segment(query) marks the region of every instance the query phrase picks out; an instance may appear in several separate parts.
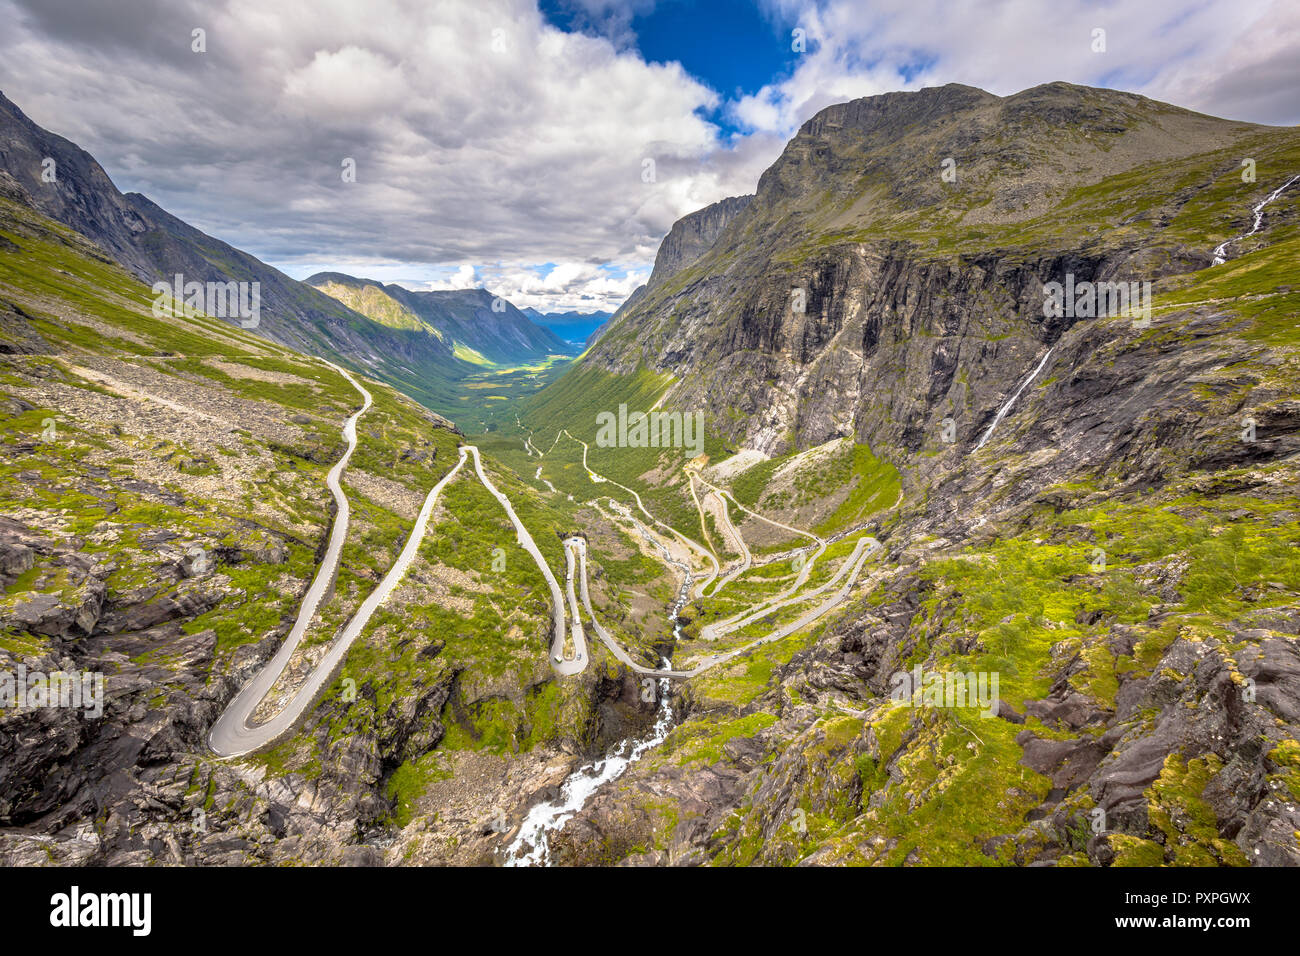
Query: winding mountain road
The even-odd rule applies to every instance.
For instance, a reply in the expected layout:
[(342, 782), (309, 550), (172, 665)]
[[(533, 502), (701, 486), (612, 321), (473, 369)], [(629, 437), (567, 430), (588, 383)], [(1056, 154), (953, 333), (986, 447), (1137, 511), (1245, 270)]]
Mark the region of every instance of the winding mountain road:
[(602, 625), (595, 613), (590, 601), (586, 563), (586, 542), (579, 537), (565, 540), (566, 551), (576, 551), (580, 567), (582, 600), (597, 636), (618, 660), (637, 673), (652, 677), (685, 679), (696, 676), (759, 646), (781, 639), (813, 623), (847, 599), (867, 558), (881, 548), (878, 541), (865, 537), (860, 539), (844, 564), (830, 581), (806, 595), (754, 615), (753, 619), (761, 618), (787, 604), (800, 603), (823, 592), (848, 573), (839, 590), (817, 607), (810, 610), (796, 620), (739, 647), (702, 658), (694, 667), (684, 670), (650, 668), (636, 662)]
[(429, 493), (403, 550), (380, 584), (366, 597), (361, 606), (291, 699), (277, 715), (259, 724), (252, 724), (252, 714), (272, 687), (297, 645), (287, 641), (273, 659), (240, 691), (209, 732), (209, 743), (214, 752), (223, 757), (243, 755), (264, 746), (288, 731), (328, 685), (347, 652), (373, 615), (395, 589), (416, 555), (437, 497), (464, 464), (466, 456), (463, 448), (458, 462)]
[(705, 479), (696, 471), (692, 471), (693, 476), (713, 492), (730, 500), (738, 509), (747, 514), (774, 527), (784, 530), (796, 535), (809, 538), (823, 546), (825, 545), (824, 539), (812, 532), (794, 527), (777, 521), (752, 510), (740, 503), (731, 492), (716, 486)]
[(581, 630), (581, 624), (577, 623), (573, 631), (573, 637), (576, 653), (572, 659), (566, 660), (564, 655), (565, 633), (564, 600), (558, 583), (531, 535), (516, 514), (507, 496), (500, 492), (483, 471), (479, 450), (475, 446), (462, 446), (473, 455), (476, 473), (483, 484), (502, 506), (516, 531), (518, 544), (534, 559), (547, 583), (552, 599), (554, 633), (551, 651), (551, 665), (561, 675), (576, 674), (585, 668), (588, 658), (584, 637)]
[[(710, 488), (702, 501), (696, 500), (717, 519), (720, 532), (724, 540), (724, 545), (727, 550), (740, 556), (740, 560), (729, 570), (717, 579), (710, 596), (717, 596), (726, 584), (734, 580), (750, 569), (753, 563), (752, 554), (740, 533), (731, 520), (726, 498)], [(703, 503), (711, 501), (716, 503), (716, 511)]]
[(342, 547), (346, 540), (350, 514), (349, 502), (340, 485), (340, 478), (357, 446), (356, 426), (359, 419), (372, 405), (372, 395), (346, 371), (333, 363), (322, 360), (346, 379), (362, 396), (362, 407), (345, 421), (341, 432), (348, 449), (327, 474), (326, 483), (336, 503), (336, 514), (326, 552), (299, 609), (295, 622), (283, 645), (271, 659), (231, 702), (209, 733), (209, 745), (221, 756), (233, 756), (248, 752), (263, 744), (258, 741), (245, 748), (244, 743), (261, 739), (248, 725), (253, 712), (272, 687), (288, 663), (314, 618), (323, 598), (331, 589), (337, 575)]
[[(794, 585), (785, 591), (768, 599), (763, 604), (775, 602), (794, 593), (806, 583), (815, 563), (827, 549), (827, 542), (818, 535), (774, 520), (749, 509), (738, 501), (731, 492), (720, 488), (707, 481), (697, 470), (688, 467), (687, 472), (691, 482), (692, 495), (704, 521), (701, 501), (694, 489), (694, 482), (698, 481), (721, 502), (730, 532), (744, 545), (743, 539), (738, 528), (731, 521), (726, 505), (728, 499), (742, 512), (772, 526), (812, 540), (818, 548), (799, 570)], [(744, 560), (740, 568), (732, 571), (714, 588), (713, 595), (715, 597), (725, 581), (734, 579), (749, 568), (753, 561), (746, 545), (744, 549)], [(784, 555), (776, 555), (773, 560), (784, 560)]]
[(664, 529), (690, 550), (704, 556), (712, 565), (712, 574), (696, 587), (694, 597), (703, 597), (704, 589), (721, 574), (721, 569), (716, 557), (710, 550), (655, 517), (646, 509), (640, 496), (635, 490), (603, 476), (591, 469), (587, 463), (588, 449), (587, 443), (575, 437), (565, 429), (560, 431), (548, 452), (554, 448), (562, 434), (583, 446), (583, 467), (592, 483), (609, 483), (631, 494), (638, 508), (653, 525)]
[(856, 577), (864, 560), (882, 549), (881, 544), (873, 537), (866, 536), (858, 540), (854, 549), (836, 572), (827, 582), (803, 594), (796, 593), (805, 581), (811, 566), (811, 561), (802, 569), (794, 587), (780, 595), (769, 599), (740, 614), (702, 627), (699, 635), (702, 640), (713, 640), (760, 620), (788, 606), (803, 603), (833, 587), (851, 568), (855, 568), (850, 575), (850, 584)]
[[(416, 557), (439, 496), (472, 455), (477, 478), (502, 507), (515, 530), (517, 542), (537, 564), (551, 594), (553, 629), (549, 664), (564, 677), (584, 671), (590, 659), (581, 612), (583, 606), (597, 637), (617, 659), (639, 674), (667, 678), (689, 678), (764, 643), (777, 640), (810, 624), (846, 599), (868, 555), (881, 547), (873, 538), (860, 538), (853, 552), (829, 581), (805, 595), (794, 594), (806, 583), (812, 561), (801, 568), (793, 587), (730, 619), (711, 624), (711, 638), (731, 632), (791, 604), (806, 602), (848, 576), (839, 591), (823, 604), (768, 635), (731, 650), (703, 658), (690, 670), (650, 668), (636, 662), (601, 624), (591, 604), (586, 561), (587, 541), (576, 536), (565, 539), (566, 583), (563, 591), (541, 552), (509, 500), (486, 475), (477, 446), (461, 445), (457, 463), (429, 492), (400, 554), (375, 589), (370, 593), (296, 691), (275, 716), (256, 724), (252, 717), (285, 670), (335, 581), (348, 529), (351, 508), (339, 481), (357, 446), (356, 424), (373, 403), (372, 395), (347, 371), (329, 362), (362, 396), (362, 407), (345, 421), (341, 432), (348, 446), (325, 480), (338, 508), (327, 548), (287, 638), (275, 654), (235, 696), (208, 732), (208, 746), (220, 757), (238, 757), (260, 749), (289, 732), (331, 682), (349, 650), (374, 615), (395, 590)], [(645, 517), (693, 550), (713, 557), (711, 553), (650, 514), (635, 491), (610, 481), (632, 494)], [(726, 516), (726, 497), (743, 510), (779, 527), (787, 527), (748, 510), (727, 493), (700, 480), (716, 495)], [(806, 531), (787, 529), (816, 540), (820, 546), (814, 560), (825, 550), (826, 542)], [(580, 574), (581, 607), (575, 589), (575, 575)], [(714, 557), (711, 581), (717, 578), (721, 569)], [(587, 468), (593, 483), (608, 481)], [(730, 531), (749, 555), (737, 528)], [(583, 443), (585, 468), (587, 443)]]
[(516, 531), (518, 544), (535, 560), (551, 591), (554, 628), (551, 664), (560, 675), (576, 674), (585, 668), (588, 655), (580, 623), (575, 622), (573, 639), (577, 654), (565, 659), (565, 622), (563, 600), (559, 585), (536, 544), (507, 499), (485, 474), (477, 446), (461, 445), (457, 463), (428, 494), (401, 553), (377, 587), (369, 595), (297, 691), (277, 715), (261, 723), (253, 723), (252, 716), (286, 666), (318, 608), (320, 600), (337, 571), (339, 556), (347, 528), (347, 500), (338, 484), (338, 477), (355, 447), (355, 423), (359, 413), (345, 424), (345, 435), (351, 440), (348, 452), (330, 472), (329, 486), (340, 502), (340, 511), (324, 561), (305, 599), (292, 632), (275, 656), (234, 698), (209, 732), (209, 746), (221, 757), (241, 756), (263, 747), (289, 730), (330, 682), (352, 644), (376, 612), (391, 595), (415, 559), (438, 497), (472, 455), (478, 478), (504, 508)]
[[(805, 585), (816, 561), (826, 550), (828, 542), (819, 535), (774, 520), (745, 507), (728, 491), (712, 484), (702, 477), (695, 468), (688, 466), (685, 470), (690, 481), (690, 490), (703, 519), (703, 508), (694, 486), (696, 479), (720, 500), (725, 515), (727, 499), (744, 513), (775, 527), (812, 540), (817, 546), (815, 553), (800, 569), (792, 586), (741, 613), (702, 628), (701, 638), (716, 639), (791, 605), (803, 603), (824, 592), (847, 574), (845, 584), (826, 601), (794, 621), (761, 638), (729, 651), (706, 657), (690, 670), (655, 669), (636, 663), (600, 623), (589, 601), (586, 566), (586, 541), (580, 538), (565, 539), (566, 559), (572, 573), (572, 552), (577, 554), (582, 576), (581, 589), (588, 616), (598, 637), (620, 661), (638, 673), (654, 677), (687, 678), (699, 674), (756, 646), (783, 638), (815, 621), (846, 600), (867, 558), (884, 549), (874, 537), (864, 536), (829, 581), (802, 596), (795, 593)], [(583, 446), (583, 466), (593, 483), (610, 483), (630, 493), (635, 499), (638, 509), (653, 523), (712, 559), (714, 572), (694, 593), (695, 598), (701, 598), (707, 585), (719, 577), (721, 570), (715, 556), (648, 512), (637, 492), (594, 472), (587, 462), (588, 445), (564, 429), (558, 433), (549, 453), (563, 434)], [(746, 568), (753, 561), (740, 534), (727, 515), (727, 522), (748, 559), (743, 562)], [(738, 572), (731, 572), (728, 577), (734, 578)]]
[(477, 446), (460, 446), (457, 464), (430, 490), (400, 554), (293, 696), (274, 717), (256, 724), (252, 717), (286, 668), (335, 581), (350, 519), (350, 505), (339, 480), (357, 446), (356, 424), (373, 403), (372, 395), (345, 370), (327, 361), (363, 396), (362, 408), (347, 419), (341, 431), (348, 448), (327, 474), (326, 482), (338, 508), (327, 549), (286, 640), (267, 664), (239, 691), (208, 732), (209, 747), (220, 757), (238, 757), (265, 746), (290, 730), (332, 680), (345, 655), (380, 606), (387, 601), (415, 559), (438, 497), (472, 455), (478, 478), (503, 507), (516, 530), (518, 543), (535, 560), (551, 591), (555, 635), (551, 649), (553, 668), (562, 675), (580, 672), (587, 664), (588, 652), (576, 612), (573, 641), (577, 654), (565, 659), (565, 623), (563, 601), (559, 586), (534, 540), (516, 514), (508, 498), (500, 492), (484, 472)]

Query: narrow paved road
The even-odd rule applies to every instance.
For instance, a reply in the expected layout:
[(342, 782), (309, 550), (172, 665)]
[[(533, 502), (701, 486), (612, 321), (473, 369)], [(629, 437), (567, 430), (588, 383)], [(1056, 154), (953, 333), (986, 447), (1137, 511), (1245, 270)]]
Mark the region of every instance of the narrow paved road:
[[(575, 593), (574, 584), (575, 569), (574, 552), (571, 542), (583, 540), (570, 538), (565, 541), (566, 573), (566, 591), (570, 613), (570, 632), (576, 655), (576, 659), (584, 662), (588, 653), (586, 645), (584, 626), (581, 619), (581, 613)], [(559, 663), (553, 658), (553, 666)]]
[[(354, 448), (357, 413), (345, 426), (344, 433), (349, 440), (349, 450), (329, 474), (328, 483), (341, 505), (325, 558), (301, 608), (292, 633), (269, 663), (239, 692), (209, 732), (209, 746), (222, 757), (240, 756), (259, 749), (288, 731), (329, 684), (348, 651), (378, 609), (389, 598), (416, 557), (434, 507), (444, 488), (454, 479), (471, 454), (479, 480), (502, 505), (516, 530), (518, 543), (536, 561), (551, 591), (554, 631), (551, 653), (551, 665), (561, 676), (583, 671), (589, 656), (575, 607), (573, 639), (576, 654), (565, 660), (565, 622), (563, 598), (557, 582), (531, 535), (521, 522), (506, 496), (497, 489), (484, 472), (478, 448), (471, 445), (460, 446), (458, 462), (430, 491), (400, 555), (300, 687), (276, 716), (256, 725), (251, 716), (279, 678), (318, 609), (321, 598), (334, 578), (347, 528), (347, 501), (337, 481)], [(369, 407), (370, 395), (357, 385)]]
[[(833, 578), (825, 584), (803, 596), (781, 604), (801, 603), (833, 586), (841, 578), (846, 579), (838, 591), (817, 607), (800, 616), (797, 620), (751, 642), (728, 651), (702, 657), (694, 667), (686, 670), (649, 668), (636, 662), (601, 624), (590, 602), (586, 564), (586, 542), (579, 537), (566, 540), (566, 548), (572, 546), (577, 553), (580, 567), (582, 600), (597, 636), (614, 655), (619, 660), (635, 672), (647, 676), (685, 679), (692, 677), (734, 658), (758, 646), (781, 639), (811, 624), (844, 602), (852, 590), (867, 558), (881, 549), (881, 545), (873, 538), (864, 537), (858, 541), (853, 551)], [(754, 620), (765, 616), (779, 607), (775, 607), (754, 615)]]
[[(685, 678), (693, 676), (759, 645), (783, 638), (815, 621), (846, 600), (867, 558), (883, 549), (875, 537), (860, 538), (853, 551), (829, 581), (802, 596), (795, 593), (806, 583), (816, 561), (826, 550), (828, 542), (817, 534), (776, 521), (747, 508), (728, 491), (711, 484), (689, 465), (685, 470), (690, 480), (690, 490), (703, 519), (703, 508), (693, 486), (696, 479), (720, 499), (725, 515), (727, 499), (741, 511), (772, 526), (812, 540), (817, 546), (815, 553), (800, 570), (793, 586), (730, 618), (703, 629), (701, 636), (710, 639), (724, 635), (790, 605), (803, 603), (825, 591), (847, 575), (844, 585), (830, 598), (792, 623), (741, 647), (704, 658), (691, 670), (655, 669), (636, 663), (603, 627), (590, 604), (586, 568), (586, 541), (578, 537), (566, 540), (566, 551), (572, 547), (577, 553), (582, 577), (581, 590), (590, 621), (598, 637), (620, 661), (638, 673), (659, 677)], [(583, 468), (594, 483), (610, 483), (633, 495), (639, 510), (654, 524), (666, 530), (689, 547), (711, 559), (714, 572), (693, 593), (699, 599), (710, 583), (719, 577), (722, 570), (713, 554), (649, 513), (637, 492), (594, 472), (587, 463), (588, 445), (565, 430), (561, 430), (549, 450), (553, 450), (562, 434), (583, 446)], [(739, 531), (733, 524), (730, 529), (743, 544)]]
[[(565, 596), (543, 555), (509, 501), (485, 473), (477, 446), (461, 445), (457, 464), (430, 490), (401, 553), (284, 707), (272, 718), (254, 725), (252, 716), (286, 668), (336, 578), (350, 517), (349, 503), (339, 481), (357, 445), (356, 424), (371, 406), (373, 397), (346, 370), (326, 362), (348, 380), (363, 398), (362, 408), (347, 419), (341, 431), (348, 448), (325, 479), (338, 508), (327, 549), (286, 640), (268, 663), (239, 691), (209, 731), (208, 744), (221, 757), (241, 756), (265, 746), (288, 732), (332, 681), (348, 650), (377, 611), (392, 594), (416, 556), (438, 498), (472, 455), (477, 477), (502, 506), (516, 531), (517, 542), (538, 565), (551, 593), (553, 632), (549, 664), (561, 676), (583, 672), (590, 659), (575, 586), (575, 573), (580, 573), (581, 600), (597, 636), (615, 657), (637, 673), (656, 677), (689, 678), (763, 643), (776, 640), (810, 624), (846, 599), (867, 557), (881, 546), (872, 538), (862, 538), (832, 579), (807, 594), (786, 598), (806, 582), (812, 562), (801, 569), (794, 587), (724, 622), (714, 623), (712, 637), (727, 633), (793, 603), (801, 603), (833, 586), (842, 577), (848, 576), (842, 588), (827, 601), (790, 624), (744, 646), (704, 658), (691, 670), (654, 669), (635, 662), (597, 619), (589, 597), (585, 539), (576, 536), (565, 540), (567, 602), (571, 625), (566, 634)], [(635, 490), (610, 482), (632, 494), (645, 517), (697, 552), (712, 554), (648, 513)], [(819, 542), (818, 557), (827, 544), (816, 535), (790, 528)], [(739, 508), (778, 527), (787, 527), (748, 510), (732, 499)], [(708, 485), (721, 499), (725, 515), (727, 493)], [(587, 469), (593, 483), (607, 480)], [(720, 570), (715, 559), (712, 581)]]
[(327, 474), (326, 482), (336, 504), (336, 514), (326, 552), (300, 607), (295, 623), (281, 648), (254, 678), (235, 697), (209, 733), (209, 745), (221, 756), (230, 756), (247, 752), (260, 744), (242, 749), (248, 719), (287, 665), (314, 618), (322, 600), (332, 587), (337, 573), (341, 550), (346, 539), (350, 515), (349, 502), (340, 485), (340, 478), (357, 446), (356, 423), (372, 404), (372, 395), (346, 371), (333, 363), (324, 362), (344, 377), (363, 397), (362, 407), (347, 419), (342, 429), (342, 435), (347, 444), (346, 452)]
[(696, 471), (690, 472), (705, 486), (719, 495), (729, 499), (738, 509), (751, 516), (772, 526), (789, 532), (796, 535), (809, 538), (824, 545), (824, 540), (814, 533), (779, 522), (752, 510), (740, 503), (731, 492), (716, 486), (705, 479)]
[(486, 488), (501, 504), (516, 531), (518, 544), (528, 552), (541, 571), (550, 589), (552, 601), (554, 633), (549, 662), (557, 673), (565, 675), (581, 672), (586, 666), (589, 658), (579, 622), (574, 634), (575, 654), (572, 660), (564, 660), (565, 632), (564, 600), (558, 583), (531, 535), (516, 514), (507, 496), (500, 492), (483, 471), (479, 450), (474, 446), (463, 446), (473, 455), (477, 475)]
[(732, 617), (701, 628), (700, 639), (713, 640), (744, 627), (788, 606), (803, 603), (834, 586), (857, 562), (859, 568), (862, 563), (858, 559), (865, 547), (867, 557), (882, 549), (882, 545), (873, 537), (863, 537), (857, 543), (854, 550), (830, 579), (812, 590), (802, 594), (794, 594), (802, 583), (797, 580), (795, 588), (752, 607), (748, 610)]
[(292, 651), (288, 641), (271, 661), (236, 697), (214, 725), (209, 735), (210, 747), (220, 756), (227, 757), (245, 754), (264, 746), (288, 731), (329, 684), (347, 652), (373, 615), (392, 593), (416, 556), (436, 500), (443, 488), (457, 475), (467, 456), (462, 448), (458, 463), (430, 491), (401, 553), (381, 582), (365, 599), (361, 606), (291, 699), (276, 716), (260, 724), (251, 724), (252, 715), (283, 669)]
[[(776, 528), (809, 538), (817, 544), (817, 549), (799, 570), (794, 584), (784, 592), (766, 599), (761, 606), (773, 603), (793, 594), (802, 587), (811, 573), (816, 562), (826, 550), (827, 542), (816, 534), (781, 523), (751, 510), (743, 505), (729, 492), (714, 485), (703, 478), (696, 469), (688, 467), (686, 471), (691, 482), (692, 495), (695, 499), (697, 508), (702, 508), (699, 497), (695, 493), (694, 484), (697, 480), (721, 501), (725, 512), (727, 498), (741, 511)], [(742, 567), (732, 572), (714, 588), (712, 596), (716, 596), (725, 580), (733, 580), (749, 567), (752, 560), (746, 545), (745, 551), (746, 559)], [(732, 533), (744, 544), (742, 535), (727, 514), (727, 521)], [(707, 626), (701, 633), (702, 638), (710, 639)], [(773, 556), (777, 560), (783, 560), (783, 556)], [(703, 596), (702, 589), (697, 596)], [(701, 521), (704, 514), (701, 509)]]
[(726, 498), (711, 488), (703, 500), (708, 501), (711, 497), (718, 507), (714, 515), (718, 520), (719, 530), (724, 539), (724, 544), (728, 550), (739, 555), (740, 559), (734, 567), (718, 578), (710, 596), (717, 596), (724, 586), (749, 570), (753, 562), (752, 554), (742, 536), (731, 520)]
[(699, 671), (680, 671), (648, 668), (632, 659), (623, 648), (605, 629), (596, 616), (590, 600), (586, 562), (586, 542), (580, 538), (570, 538), (565, 541), (566, 550), (576, 550), (580, 567), (582, 600), (597, 636), (616, 658), (637, 673), (650, 676), (683, 678), (692, 676)]
[(702, 555), (711, 562), (713, 569), (711, 575), (696, 587), (695, 597), (703, 597), (703, 590), (722, 572), (715, 555), (707, 548), (656, 518), (646, 509), (640, 496), (635, 490), (596, 473), (587, 465), (588, 446), (586, 442), (572, 436), (565, 428), (558, 433), (551, 449), (552, 451), (562, 434), (583, 446), (583, 466), (592, 482), (598, 484), (607, 482), (627, 492), (632, 495), (638, 508), (652, 524), (665, 530), (690, 550)]

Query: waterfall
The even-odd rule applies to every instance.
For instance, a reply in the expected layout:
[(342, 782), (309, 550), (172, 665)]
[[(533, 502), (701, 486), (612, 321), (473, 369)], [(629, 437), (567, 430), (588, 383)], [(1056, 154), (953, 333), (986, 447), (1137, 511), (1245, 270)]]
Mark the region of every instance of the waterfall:
[[(508, 849), (505, 865), (512, 867), (549, 864), (549, 837), (578, 812), (599, 788), (620, 776), (632, 763), (663, 742), (673, 724), (669, 679), (663, 677), (657, 683), (659, 701), (654, 725), (647, 736), (639, 740), (625, 739), (608, 756), (582, 766), (566, 777), (556, 801), (537, 804), (530, 808)], [(682, 640), (680, 612), (688, 602), (693, 578), (689, 567), (677, 561), (660, 545), (670, 563), (682, 569), (684, 579), (669, 616), (676, 642)], [(665, 657), (660, 663), (664, 669), (671, 667), (671, 662)]]
[(1253, 235), (1259, 231), (1262, 225), (1264, 207), (1276, 199), (1288, 187), (1300, 179), (1300, 175), (1296, 175), (1275, 190), (1259, 203), (1253, 207), (1254, 219), (1253, 227), (1246, 233), (1222, 243), (1213, 251), (1213, 265), (1223, 264), (1226, 260), (1226, 250), (1229, 245)]
[[(608, 756), (584, 765), (569, 775), (563, 783), (557, 801), (539, 803), (530, 808), (521, 825), (518, 834), (508, 848), (505, 865), (511, 867), (550, 864), (549, 836), (563, 827), (586, 803), (599, 788), (617, 778), (646, 752), (663, 742), (672, 726), (673, 714), (670, 699), (670, 681), (665, 678), (658, 680), (659, 704), (655, 723), (649, 735), (639, 740), (626, 739)], [(665, 658), (662, 663), (666, 669), (672, 664)]]
[(1022, 392), (1037, 376), (1041, 371), (1054, 351), (1055, 346), (1051, 346), (1044, 355), (1038, 364), (999, 410), (993, 421), (976, 446), (975, 450), (981, 448), (989, 439), (997, 426), (1003, 419)]

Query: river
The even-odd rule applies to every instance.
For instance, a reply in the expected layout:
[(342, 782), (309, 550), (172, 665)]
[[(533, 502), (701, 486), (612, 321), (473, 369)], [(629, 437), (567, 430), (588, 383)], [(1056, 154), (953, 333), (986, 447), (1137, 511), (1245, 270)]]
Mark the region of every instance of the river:
[[(504, 866), (550, 866), (550, 836), (561, 829), (601, 787), (615, 780), (646, 753), (664, 741), (674, 722), (669, 678), (657, 680), (658, 702), (655, 721), (649, 733), (639, 738), (626, 738), (604, 757), (582, 765), (564, 780), (557, 799), (535, 805), (528, 811), (515, 838), (507, 849)], [(675, 641), (681, 639), (679, 614), (689, 599), (692, 576), (687, 566), (671, 561), (685, 571), (683, 583), (669, 617)], [(660, 663), (665, 670), (672, 665), (666, 657)]]

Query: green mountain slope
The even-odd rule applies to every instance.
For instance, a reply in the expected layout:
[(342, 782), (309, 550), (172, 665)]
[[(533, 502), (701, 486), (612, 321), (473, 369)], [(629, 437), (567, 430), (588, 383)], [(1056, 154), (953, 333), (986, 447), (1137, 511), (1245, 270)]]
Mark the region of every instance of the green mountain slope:
[[(749, 198), (708, 206), (669, 233), (652, 276), (570, 369), (503, 366), (481, 350), (483, 292), (433, 316), (433, 299), (346, 277), (324, 276), (358, 341), (409, 342), (418, 361), (375, 348), (352, 358), (432, 403), (432, 369), (456, 386), (493, 480), (509, 496), (553, 570), (564, 569), (563, 538), (584, 538), (599, 617), (638, 661), (714, 661), (671, 687), (672, 730), (549, 837), (556, 864), (729, 865), (1300, 865), (1300, 290), (1300, 181), (1264, 207), (1260, 228), (1214, 265), (1214, 248), (1252, 228), (1257, 205), (1300, 172), (1300, 132), (1219, 120), (1118, 92), (1053, 84), (1005, 98), (957, 86), (833, 105), (804, 126)], [(497, 502), (476, 480), (456, 480), (438, 505), (412, 570), (348, 655), (338, 679), (289, 738), (246, 761), (215, 762), (202, 746), (203, 730), (281, 639), (318, 560), (332, 515), (323, 482), (358, 394), (331, 367), (288, 346), (203, 315), (155, 319), (145, 287), (96, 243), (32, 208), (28, 186), (0, 174), (0, 670), (98, 670), (109, 688), (102, 721), (57, 708), (0, 712), (0, 860), (12, 863), (488, 863), (580, 763), (648, 733), (659, 691), (593, 639), (591, 667), (559, 680), (548, 664), (549, 592)], [(366, 379), (376, 399), (343, 482), (354, 512), (338, 582), (289, 673), (300, 678), (392, 563), (428, 489), (452, 467), (461, 434), (393, 387)], [(1045, 311), (1049, 283), (1150, 282), (1147, 314)], [(867, 534), (880, 543), (837, 605), (800, 628), (800, 604), (762, 603), (806, 574), (809, 587), (828, 587)], [(701, 417), (703, 440), (658, 446), (604, 438), (619, 409)], [(108, 222), (123, 209), (97, 188), (61, 213)], [(219, 261), (227, 254), (173, 223), (164, 231), (184, 248)], [(676, 551), (648, 542), (655, 520), (678, 528)]]
[(516, 366), (534, 364), (555, 355), (571, 354), (573, 349), (550, 330), (536, 324), (511, 304), (483, 289), (425, 292), (413, 292), (395, 284), (386, 285), (337, 273), (321, 273), (306, 279), (307, 283), (381, 323), (395, 327), (422, 327), (432, 330), (444, 341), (451, 343), (457, 356), (472, 363)]
[[(102, 714), (48, 707), (0, 708), (0, 859), (7, 864), (382, 862), (364, 834), (382, 830), (428, 857), (473, 864), (490, 857), (491, 841), (439, 819), (425, 790), (441, 778), (472, 780), (487, 762), (530, 787), (650, 719), (631, 702), (635, 685), (600, 648), (583, 677), (559, 682), (547, 664), (550, 605), (543, 577), (518, 548), (502, 509), (476, 481), (453, 481), (406, 577), (346, 656), (340, 675), (291, 736), (266, 752), (234, 763), (213, 758), (204, 739), (217, 714), (281, 643), (321, 557), (334, 515), (324, 476), (343, 450), (339, 426), (360, 404), (360, 395), (334, 368), (314, 358), (204, 314), (156, 318), (150, 291), (89, 240), (27, 206), (23, 191), (0, 175), (0, 658), (1, 674), (103, 674)], [(429, 489), (454, 465), (461, 437), (448, 422), (384, 383), (364, 378), (375, 404), (359, 419), (357, 448), (342, 479), (352, 514), (336, 582), (282, 684), (292, 687), (391, 566)], [(559, 533), (582, 526), (601, 547), (595, 592), (630, 647), (661, 627), (672, 586), (661, 567), (639, 559), (622, 531), (565, 499), (527, 486), (488, 457), (484, 464), (532, 530), (552, 567), (563, 567)], [(460, 789), (464, 812), (490, 820), (499, 792)]]
[[(166, 212), (141, 194), (121, 194), (93, 157), (65, 139), (38, 127), (12, 102), (0, 95), (0, 169), (7, 174), (19, 200), (91, 239), (141, 281), (150, 284), (159, 280), (171, 283), (178, 273), (188, 282), (258, 282), (261, 305), (258, 334), (297, 350), (330, 358), (391, 383), (427, 406), (448, 414), (458, 408), (454, 384), (463, 370), (448, 344), (424, 328), (394, 328), (373, 321), (306, 284), (293, 279), (244, 252), (206, 234)], [(55, 161), (55, 180), (47, 183), (42, 175), (46, 156)]]
[[(1002, 99), (964, 86), (875, 97), (829, 108), (807, 123), (761, 180), (756, 196), (699, 257), (628, 303), (586, 355), (526, 407), (523, 425), (593, 430), (597, 411), (646, 400), (706, 414), (714, 447), (747, 454), (705, 471), (771, 516), (829, 530), (862, 522), (885, 543), (885, 556), (841, 612), (690, 682), (690, 713), (655, 753), (580, 811), (551, 846), (561, 863), (1004, 865), (1294, 865), (1300, 862), (1294, 755), (1300, 747), (1300, 628), (1295, 516), (1300, 498), (1300, 353), (1297, 342), (1300, 189), (1284, 191), (1265, 211), (1262, 228), (1212, 266), (1214, 247), (1251, 229), (1254, 207), (1300, 171), (1300, 133), (1209, 118), (1127, 94), (1054, 84)], [(1150, 318), (1044, 314), (1044, 287), (1071, 280), (1151, 282)], [(965, 674), (999, 679), (996, 712), (942, 694)], [(661, 487), (667, 468), (645, 466), (642, 450), (606, 450), (625, 459), (638, 491)], [(938, 697), (891, 698), (901, 675), (947, 675)], [(896, 490), (894, 504), (865, 516), (842, 504)], [(753, 521), (739, 526), (753, 547), (764, 539)], [(701, 800), (701, 779), (729, 781)], [(844, 468), (846, 442), (863, 461)]]

